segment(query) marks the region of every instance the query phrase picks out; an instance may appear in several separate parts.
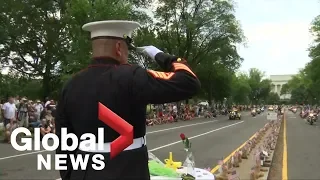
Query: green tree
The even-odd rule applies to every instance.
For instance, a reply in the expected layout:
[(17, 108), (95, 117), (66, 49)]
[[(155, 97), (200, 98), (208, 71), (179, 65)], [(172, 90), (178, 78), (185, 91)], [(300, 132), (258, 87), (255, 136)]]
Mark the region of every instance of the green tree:
[(26, 96), (31, 99), (36, 99), (41, 98), (42, 89), (41, 88), (41, 82), (38, 80), (34, 80), (20, 75), (12, 72), (11, 73), (4, 75), (5, 74), (0, 74), (0, 99), (6, 99), (10, 96), (14, 96), (18, 95), (22, 96)]
[(203, 0), (199, 1), (185, 0), (180, 1), (176, 0), (160, 0), (155, 13), (156, 22), (154, 29), (158, 38), (159, 47), (165, 51), (171, 54), (186, 58), (188, 62), (196, 71), (202, 84), (202, 96), (210, 102), (214, 99), (216, 101), (222, 101), (224, 97), (229, 97), (231, 92), (231, 86), (232, 76), (235, 70), (238, 69), (242, 60), (238, 54), (237, 50), (234, 44), (244, 42), (244, 37), (241, 28), (234, 15), (234, 4), (230, 1)]
[(273, 92), (270, 92), (268, 98), (266, 99), (266, 103), (269, 104), (278, 104), (280, 102), (280, 98), (278, 94)]
[(134, 1), (129, 1), (121, 0), (116, 3), (112, 1), (93, 0), (46, 1), (36, 0), (32, 1), (14, 0), (2, 0), (0, 9), (2, 13), (0, 15), (0, 38), (3, 48), (0, 49), (0, 63), (11, 66), (18, 73), (28, 77), (41, 79), (43, 96), (56, 94), (62, 85), (61, 81), (67, 79), (70, 75), (86, 66), (90, 61), (90, 46), (88, 33), (81, 30), (81, 26), (86, 23), (94, 20), (123, 19), (132, 19), (139, 20), (143, 23), (150, 19), (145, 14), (138, 10), (137, 4), (147, 5), (147, 1), (140, 0)]
[(265, 79), (261, 81), (260, 84), (260, 91), (258, 95), (258, 99), (261, 100), (266, 101), (267, 99), (270, 95), (271, 87), (271, 83), (272, 83), (270, 79)]
[(0, 62), (7, 65), (11, 64), (11, 68), (23, 75), (31, 78), (38, 77), (43, 78), (42, 86), (46, 96), (50, 93), (53, 87), (52, 81), (55, 77), (56, 73), (56, 68), (60, 59), (63, 59), (64, 55), (68, 53), (67, 49), (68, 39), (65, 32), (66, 22), (63, 21), (63, 15), (58, 12), (63, 8), (64, 4), (59, 1), (46, 1), (36, 0), (32, 1), (12, 0), (3, 0), (1, 4), (0, 24), (3, 34), (1, 41), (3, 47), (0, 51)]
[[(196, 68), (196, 73), (202, 85), (202, 95), (207, 101), (211, 103), (212, 99), (218, 102), (222, 102), (225, 98), (230, 96), (232, 92), (231, 91), (232, 78), (233, 74), (233, 70), (228, 69), (226, 65), (224, 64), (219, 64), (218, 62), (207, 60), (203, 60)], [(205, 58), (209, 58), (211, 57), (207, 57)]]
[(290, 92), (290, 89), (287, 83), (283, 85), (282, 86), (280, 94), (282, 95), (287, 94)]
[[(203, 61), (205, 60), (216, 61), (225, 61), (221, 64), (229, 64), (237, 69), (241, 63), (240, 58), (234, 45), (236, 43), (242, 43), (244, 39), (242, 31), (239, 24), (234, 15), (234, 6), (230, 1), (206, 0), (195, 1), (189, 0), (159, 0), (159, 4), (160, 4), (155, 13), (155, 17), (158, 23), (155, 24), (155, 29), (160, 39), (160, 45), (162, 49), (172, 54), (186, 58), (191, 66), (195, 67)], [(210, 59), (206, 58), (210, 54)]]
[(255, 68), (253, 68), (249, 70), (249, 78), (248, 82), (251, 88), (251, 91), (249, 95), (249, 100), (254, 103), (258, 103), (262, 100), (264, 100), (265, 101), (269, 95), (269, 93), (271, 89), (271, 81), (267, 79), (263, 79), (264, 75), (264, 73), (259, 70)]
[(306, 75), (305, 71), (303, 68), (297, 75), (293, 76), (291, 80), (287, 83), (288, 91), (292, 92), (291, 93), (291, 102), (294, 103), (300, 103), (305, 102), (312, 101), (314, 98), (310, 90), (310, 86), (312, 86), (311, 82)]
[(240, 73), (238, 74), (233, 76), (232, 87), (232, 98), (236, 104), (247, 104), (249, 99), (249, 96), (252, 90), (249, 84), (249, 78), (247, 74), (245, 73)]
[[(296, 99), (299, 97), (300, 99), (304, 99), (308, 101), (308, 103), (318, 103), (318, 100), (320, 100), (320, 78), (319, 80), (320, 74), (320, 15), (313, 20), (313, 21), (311, 25), (311, 32), (313, 36), (314, 37), (315, 37), (313, 44), (310, 46), (309, 51), (309, 56), (311, 60), (304, 68), (299, 74), (300, 78), (300, 81), (295, 83), (301, 86), (299, 89), (293, 89), (292, 95), (292, 100)], [(303, 97), (302, 93), (306, 93)]]
[[(121, 0), (116, 2), (101, 0), (82, 0), (50, 1), (46, 2), (38, 0), (31, 1), (13, 0), (3, 0), (0, 17), (0, 39), (3, 46), (0, 50), (0, 63), (11, 67), (18, 76), (23, 76), (28, 84), (24, 84), (28, 88), (20, 90), (13, 88), (12, 92), (20, 92), (36, 98), (36, 92), (42, 92), (41, 96), (56, 96), (64, 82), (74, 73), (84, 68), (90, 62), (91, 51), (89, 34), (81, 29), (82, 25), (88, 22), (100, 20), (118, 19), (139, 21), (143, 25), (134, 36), (134, 40), (137, 46), (152, 44), (169, 53), (186, 58), (191, 66), (196, 70), (203, 85), (204, 94), (210, 103), (212, 99), (222, 101), (224, 97), (229, 97), (232, 93), (232, 77), (242, 61), (237, 51), (235, 44), (244, 42), (244, 38), (241, 28), (234, 14), (234, 6), (232, 1), (204, 0), (199, 1), (185, 0), (181, 1), (173, 0), (160, 0), (153, 19), (144, 13), (141, 8), (150, 8), (150, 0)], [(147, 68), (157, 68), (156, 64), (149, 61), (145, 56), (133, 52), (128, 60), (132, 63), (139, 64)], [(21, 78), (14, 78), (10, 80), (21, 84)], [(32, 86), (38, 86), (31, 92)]]

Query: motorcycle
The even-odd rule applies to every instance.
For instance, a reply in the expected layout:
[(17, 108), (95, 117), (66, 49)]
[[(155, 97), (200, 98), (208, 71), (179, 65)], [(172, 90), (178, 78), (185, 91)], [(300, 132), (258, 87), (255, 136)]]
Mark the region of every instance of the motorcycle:
[(213, 110), (212, 112), (212, 116), (214, 117), (218, 117), (217, 116), (216, 110)]
[(317, 122), (318, 116), (318, 114), (317, 113), (313, 113), (314, 118), (315, 122)]
[(294, 107), (291, 111), (294, 113), (298, 112), (297, 111), (296, 107), (295, 109)]
[(255, 117), (256, 116), (256, 112), (257, 111), (253, 110), (251, 112), (252, 117)]
[(257, 109), (257, 114), (260, 114), (261, 112), (260, 108)]
[(235, 112), (230, 112), (229, 116), (229, 120), (234, 120), (235, 118)]
[(241, 120), (241, 114), (235, 111), (231, 111), (229, 115), (229, 120), (234, 120), (238, 119)]
[(212, 115), (209, 111), (205, 111), (204, 116), (204, 118), (212, 118)]
[(303, 119), (309, 116), (307, 115), (310, 114), (306, 111), (302, 111), (300, 115), (301, 118)]
[(313, 123), (316, 122), (317, 118), (315, 114), (311, 113), (308, 115), (307, 122), (309, 122), (310, 126), (311, 125), (315, 124)]
[(227, 115), (228, 113), (227, 109), (222, 109), (220, 112), (221, 115)]

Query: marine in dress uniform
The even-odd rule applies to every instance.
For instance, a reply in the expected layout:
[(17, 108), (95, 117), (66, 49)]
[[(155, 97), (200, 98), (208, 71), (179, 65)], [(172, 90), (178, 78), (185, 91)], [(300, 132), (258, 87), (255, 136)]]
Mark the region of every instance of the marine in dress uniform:
[[(68, 128), (68, 133), (74, 133), (78, 138), (85, 133), (92, 133), (96, 135), (99, 127), (104, 127), (105, 148), (103, 152), (93, 151), (88, 152), (78, 149), (73, 152), (65, 152), (59, 149), (55, 152), (58, 154), (89, 154), (93, 155), (97, 153), (104, 155), (106, 165), (104, 169), (100, 171), (95, 171), (91, 166), (90, 162), (85, 171), (77, 170), (73, 170), (71, 164), (70, 159), (67, 160), (68, 170), (59, 172), (63, 180), (76, 179), (96, 180), (105, 179), (150, 179), (148, 164), (148, 156), (145, 135), (146, 137), (146, 105), (151, 103), (154, 104), (160, 104), (182, 100), (190, 98), (197, 93), (200, 88), (200, 83), (197, 77), (188, 66), (185, 60), (165, 53), (153, 46), (146, 46), (135, 49), (144, 53), (154, 60), (163, 68), (164, 72), (143, 69), (143, 68), (137, 65), (131, 65), (127, 64), (129, 49), (131, 47), (131, 33), (140, 26), (139, 23), (130, 21), (101, 21), (84, 24), (83, 29), (91, 32), (93, 52), (93, 58), (91, 63), (87, 68), (76, 74), (67, 82), (62, 91), (60, 99), (58, 103), (56, 122), (56, 133), (61, 140), (61, 135), (60, 128), (64, 127)], [(120, 136), (119, 134), (98, 119), (98, 103), (100, 102), (124, 119), (134, 127), (134, 140), (132, 144), (117, 156), (110, 160), (110, 143)]]

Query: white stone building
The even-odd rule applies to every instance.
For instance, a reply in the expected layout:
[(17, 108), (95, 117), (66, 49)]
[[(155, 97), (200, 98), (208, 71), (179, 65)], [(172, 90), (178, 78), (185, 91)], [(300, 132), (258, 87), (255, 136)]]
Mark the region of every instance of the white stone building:
[(287, 94), (281, 95), (280, 94), (282, 86), (288, 82), (290, 79), (291, 81), (292, 76), (295, 76), (293, 75), (270, 75), (270, 79), (272, 82), (272, 84), (271, 91), (277, 93), (280, 97), (280, 99), (289, 99), (291, 98), (291, 94)]

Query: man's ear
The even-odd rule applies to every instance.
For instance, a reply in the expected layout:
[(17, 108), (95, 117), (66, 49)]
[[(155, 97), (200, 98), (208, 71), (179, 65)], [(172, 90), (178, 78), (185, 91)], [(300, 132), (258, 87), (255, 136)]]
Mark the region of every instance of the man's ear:
[(115, 49), (116, 53), (117, 56), (121, 56), (122, 55), (121, 50), (121, 42), (119, 41), (117, 41), (115, 45)]

